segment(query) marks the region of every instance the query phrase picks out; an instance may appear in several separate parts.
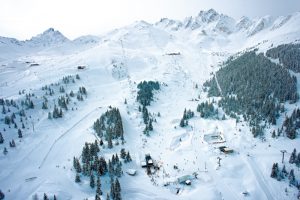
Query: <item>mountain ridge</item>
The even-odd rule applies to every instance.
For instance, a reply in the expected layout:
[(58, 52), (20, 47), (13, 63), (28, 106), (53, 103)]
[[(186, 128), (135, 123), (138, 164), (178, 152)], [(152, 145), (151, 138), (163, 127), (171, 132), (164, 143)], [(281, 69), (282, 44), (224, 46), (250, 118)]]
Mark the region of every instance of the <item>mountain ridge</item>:
[[(118, 30), (133, 26), (141, 28), (152, 27), (174, 32), (189, 29), (193, 31), (201, 29), (207, 32), (207, 30), (214, 32), (218, 32), (228, 34), (239, 32), (246, 32), (248, 37), (255, 35), (261, 31), (271, 27), (271, 30), (275, 30), (286, 24), (294, 17), (300, 17), (298, 12), (285, 16), (272, 17), (267, 15), (262, 17), (252, 19), (246, 16), (241, 17), (240, 19), (236, 20), (229, 16), (216, 12), (213, 8), (206, 11), (201, 11), (195, 16), (186, 17), (184, 20), (177, 20), (166, 18), (162, 18), (158, 21), (152, 24), (143, 20), (137, 21), (133, 23), (115, 30)], [(66, 43), (80, 43), (80, 38), (84, 39), (83, 43), (99, 43), (101, 36), (93, 35), (86, 35), (80, 36), (72, 40), (69, 39), (60, 32), (51, 27), (40, 33), (28, 40), (19, 40), (15, 38), (5, 37), (0, 36), (0, 44), (15, 44), (20, 46), (29, 44), (28, 45), (33, 47), (38, 46), (42, 46), (46, 47)], [(114, 31), (113, 30), (108, 32), (108, 34)]]

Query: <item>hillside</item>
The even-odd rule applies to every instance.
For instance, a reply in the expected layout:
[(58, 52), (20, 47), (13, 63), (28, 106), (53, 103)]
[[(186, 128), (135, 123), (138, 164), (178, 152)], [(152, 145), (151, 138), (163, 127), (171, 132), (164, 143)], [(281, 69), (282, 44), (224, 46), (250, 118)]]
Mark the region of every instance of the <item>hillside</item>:
[[(286, 45), (292, 45), (296, 53), (300, 38), (300, 13), (295, 13), (287, 16), (252, 19), (247, 17), (237, 20), (211, 9), (180, 21), (165, 18), (153, 24), (141, 20), (98, 36), (83, 36), (71, 41), (57, 30), (51, 28), (29, 40), (21, 41), (11, 38), (0, 37), (0, 189), (5, 195), (5, 199), (42, 199), (45, 194), (51, 199), (85, 199), (106, 199), (108, 193), (111, 199), (165, 199), (276, 199), (296, 199), (299, 191), (297, 183), (300, 179), (299, 167), (299, 99), (300, 84), (297, 61), (292, 67), (286, 60)], [(282, 164), (282, 150), (286, 152)]]

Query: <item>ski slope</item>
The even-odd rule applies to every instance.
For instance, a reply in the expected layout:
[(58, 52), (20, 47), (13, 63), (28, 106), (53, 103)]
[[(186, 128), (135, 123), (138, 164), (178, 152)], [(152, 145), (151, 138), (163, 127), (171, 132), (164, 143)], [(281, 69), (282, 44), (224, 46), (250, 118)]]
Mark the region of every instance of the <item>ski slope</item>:
[[(6, 138), (16, 138), (17, 147), (13, 149), (8, 147), (8, 139), (0, 147), (0, 188), (5, 194), (7, 199), (31, 199), (36, 194), (41, 198), (43, 194), (55, 195), (60, 199), (94, 199), (96, 193), (89, 186), (88, 177), (79, 184), (75, 183), (75, 174), (72, 163), (73, 157), (79, 157), (85, 142), (93, 142), (97, 137), (92, 128), (93, 122), (111, 106), (119, 108), (122, 116), (126, 143), (115, 147), (111, 150), (105, 148), (101, 153), (107, 158), (124, 148), (130, 152), (133, 162), (123, 165), (123, 171), (133, 168), (137, 170), (137, 176), (130, 176), (125, 173), (120, 180), (123, 199), (158, 199), (162, 200), (197, 199), (296, 199), (297, 191), (296, 187), (288, 187), (288, 183), (283, 181), (279, 182), (269, 177), (273, 162), (281, 162), (281, 149), (286, 149), (288, 153), (300, 146), (299, 138), (292, 141), (286, 138), (272, 139), (269, 133), (274, 127), (266, 130), (266, 142), (253, 137), (246, 122), (236, 123), (234, 119), (216, 120), (200, 118), (196, 110), (198, 103), (210, 100), (202, 88), (203, 83), (212, 77), (226, 59), (230, 56), (254, 47), (264, 52), (273, 45), (300, 41), (300, 14), (295, 12), (290, 18), (266, 19), (254, 19), (250, 22), (239, 24), (227, 16), (209, 10), (181, 22), (170, 22), (166, 19), (154, 24), (140, 21), (99, 36), (87, 36), (71, 41), (55, 30), (50, 29), (28, 41), (20, 42), (19, 47), (7, 40), (0, 44), (0, 98), (19, 99), (18, 91), (23, 90), (39, 93), (42, 86), (56, 82), (64, 76), (79, 74), (81, 78), (74, 87), (84, 86), (88, 92), (87, 99), (77, 104), (78, 110), (68, 111), (62, 119), (49, 120), (45, 111), (32, 112), (34, 129), (28, 129), (22, 139), (17, 139), (12, 129), (8, 129), (5, 134)], [(138, 109), (139, 105), (136, 101), (137, 85), (142, 80), (152, 80), (161, 82), (161, 89), (155, 93), (154, 100), (148, 108), (149, 112), (156, 116), (157, 122), (153, 124), (154, 130), (149, 138), (143, 134), (144, 126), (142, 116)], [(204, 140), (204, 134), (222, 132), (226, 139), (225, 145), (234, 149), (235, 153), (231, 155), (226, 155), (219, 152), (218, 145), (207, 144)], [(161, 166), (161, 170), (151, 178), (140, 165), (146, 153), (150, 154)], [(196, 116), (189, 121), (189, 128), (180, 128), (179, 123), (185, 108), (195, 111)], [(197, 173), (199, 179), (193, 179), (191, 187), (176, 183), (177, 177)], [(104, 195), (109, 191), (109, 182), (102, 182)], [(287, 106), (289, 114), (298, 104)], [(5, 146), (9, 151), (7, 155), (1, 154)], [(217, 157), (221, 158), (221, 167), (217, 167)], [(84, 70), (77, 70), (78, 65), (87, 66)], [(288, 170), (292, 167), (285, 158), (285, 163)], [(5, 126), (1, 121), (0, 129), (2, 133)], [(169, 55), (179, 51), (181, 55)], [(171, 182), (169, 186), (163, 186), (167, 182)], [(249, 196), (242, 195), (246, 190)], [(32, 67), (30, 63), (39, 63)], [(297, 170), (296, 177), (300, 178)], [(176, 171), (174, 165), (179, 166)], [(158, 111), (162, 117), (157, 116)], [(284, 191), (287, 186), (288, 193)]]

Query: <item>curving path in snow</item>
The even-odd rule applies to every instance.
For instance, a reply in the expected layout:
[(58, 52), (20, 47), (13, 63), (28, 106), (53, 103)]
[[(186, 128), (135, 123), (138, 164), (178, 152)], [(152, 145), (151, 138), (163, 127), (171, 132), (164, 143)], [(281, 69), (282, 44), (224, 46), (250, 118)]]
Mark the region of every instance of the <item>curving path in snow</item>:
[(245, 158), (244, 159), (251, 170), (255, 176), (256, 177), (256, 181), (259, 185), (268, 200), (273, 200), (277, 199), (277, 198), (273, 196), (265, 180), (264, 175), (260, 172), (259, 168), (256, 163), (252, 158), (253, 157), (248, 156)]
[(50, 147), (48, 151), (41, 162), (40, 166), (39, 164), (39, 169), (42, 168), (49, 155), (56, 144), (65, 136), (69, 133), (75, 128), (79, 125), (92, 114), (101, 108), (99, 107), (94, 109), (88, 113), (78, 121), (71, 127), (63, 133), (56, 139), (55, 140)]

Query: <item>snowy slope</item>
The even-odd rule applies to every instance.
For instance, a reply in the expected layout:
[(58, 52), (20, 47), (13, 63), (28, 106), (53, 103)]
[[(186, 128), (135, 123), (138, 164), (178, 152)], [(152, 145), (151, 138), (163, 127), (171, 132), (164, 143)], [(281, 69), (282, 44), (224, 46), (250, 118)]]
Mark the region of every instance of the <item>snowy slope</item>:
[[(288, 186), (287, 182), (279, 182), (270, 178), (272, 163), (281, 161), (280, 150), (285, 149), (290, 153), (295, 148), (300, 146), (300, 139), (292, 140), (281, 138), (273, 140), (268, 133), (265, 142), (253, 138), (246, 121), (236, 124), (235, 120), (229, 118), (223, 121), (202, 119), (198, 115), (189, 121), (192, 128), (179, 128), (179, 122), (185, 108), (195, 110), (199, 102), (209, 100), (201, 87), (228, 57), (246, 49), (255, 47), (264, 52), (273, 45), (300, 41), (300, 13), (274, 18), (269, 16), (258, 19), (251, 19), (244, 17), (238, 21), (212, 10), (202, 11), (195, 17), (189, 17), (182, 21), (165, 18), (154, 24), (140, 21), (99, 36), (84, 36), (71, 41), (58, 31), (51, 28), (27, 41), (20, 41), (10, 38), (0, 38), (0, 98), (20, 99), (19, 91), (24, 89), (41, 96), (42, 92), (40, 88), (46, 84), (55, 83), (65, 75), (80, 74), (81, 80), (67, 88), (72, 89), (84, 86), (89, 92), (86, 100), (77, 104), (78, 110), (68, 111), (64, 118), (56, 120), (47, 120), (48, 112), (43, 110), (31, 111), (32, 117), (22, 139), (17, 139), (15, 130), (7, 128), (1, 121), (0, 129), (7, 139), (4, 144), (0, 144), (0, 188), (6, 195), (7, 199), (31, 199), (35, 193), (41, 197), (44, 193), (57, 195), (59, 199), (94, 199), (95, 193), (89, 186), (88, 179), (79, 184), (74, 183), (75, 174), (72, 165), (73, 156), (79, 157), (85, 142), (93, 142), (96, 138), (91, 127), (94, 121), (111, 105), (120, 108), (125, 131), (125, 149), (129, 150), (134, 161), (122, 167), (137, 169), (137, 176), (133, 177), (126, 174), (121, 178), (121, 182), (123, 199), (291, 199), (295, 199), (296, 189)], [(142, 117), (136, 101), (137, 83), (144, 80), (155, 80), (164, 83), (160, 91), (155, 94), (155, 100), (148, 108), (151, 113), (160, 113), (150, 137), (146, 137), (142, 132), (144, 128)], [(222, 132), (227, 140), (226, 145), (236, 150), (233, 155), (220, 154), (216, 145), (209, 145), (204, 140), (204, 134)], [(150, 153), (162, 166), (162, 170), (151, 180), (139, 165), (145, 153)], [(198, 172), (198, 179), (193, 180), (192, 186), (183, 186), (175, 183), (166, 187), (162, 186), (167, 182), (173, 183), (177, 177)], [(104, 149), (103, 154), (108, 158), (113, 153), (121, 151), (121, 145), (111, 150)], [(18, 146), (14, 149), (8, 148), (8, 141), (14, 137)], [(221, 168), (216, 169), (217, 157), (221, 157)], [(10, 152), (6, 155), (1, 154), (5, 146)], [(87, 67), (83, 70), (76, 69), (78, 65)], [(34, 130), (29, 126), (30, 122), (35, 124)], [(246, 191), (251, 195), (245, 197), (242, 193)], [(296, 104), (290, 106), (288, 112), (292, 110)], [(286, 166), (289, 170), (292, 166), (286, 162)], [(300, 178), (300, 173), (296, 171), (296, 177)], [(105, 195), (109, 189), (104, 186)], [(176, 195), (177, 188), (180, 188), (180, 193)], [(178, 166), (179, 170), (174, 170), (174, 165)], [(37, 179), (28, 181), (32, 176)], [(180, 55), (171, 55), (179, 51)], [(1, 130), (6, 129), (5, 135)], [(286, 186), (288, 192), (283, 191)], [(128, 103), (124, 104), (125, 97)]]

